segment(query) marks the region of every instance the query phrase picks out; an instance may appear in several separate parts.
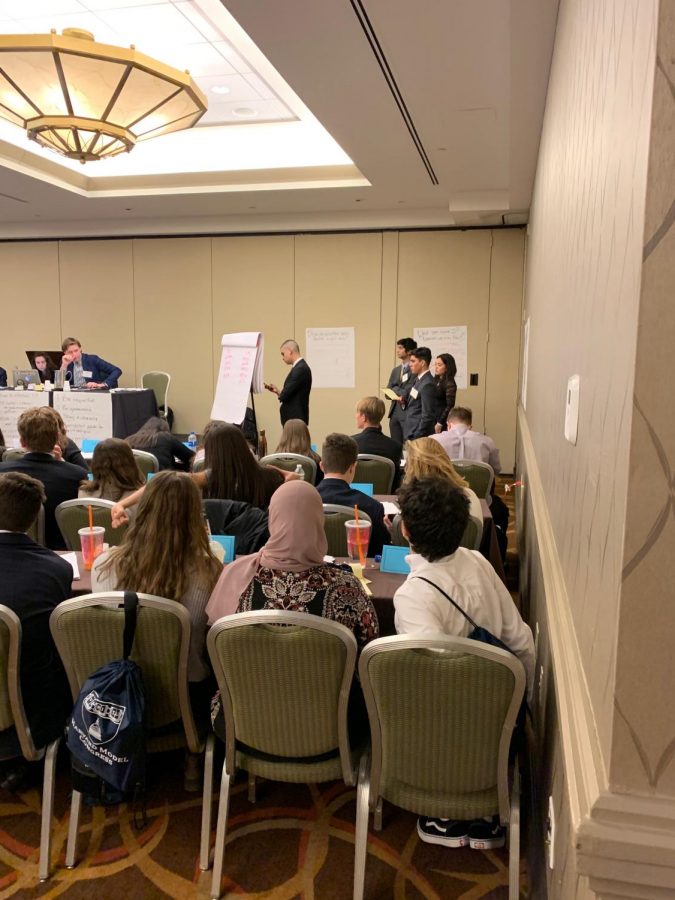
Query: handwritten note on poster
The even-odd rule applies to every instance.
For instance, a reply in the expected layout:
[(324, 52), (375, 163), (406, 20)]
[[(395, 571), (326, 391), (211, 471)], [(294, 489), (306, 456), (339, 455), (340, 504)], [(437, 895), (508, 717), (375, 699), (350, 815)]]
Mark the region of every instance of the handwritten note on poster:
[(466, 389), (468, 385), (467, 365), (467, 326), (437, 326), (435, 327), (423, 327), (414, 329), (414, 338), (419, 346), (425, 346), (431, 350), (432, 358), (432, 372), (435, 357), (443, 353), (449, 353), (454, 357), (457, 368), (457, 373), (455, 377), (457, 388)]
[(68, 435), (80, 448), (84, 439), (102, 440), (113, 436), (112, 411), (112, 398), (109, 393), (83, 392), (53, 392), (53, 405), (60, 413), (66, 425)]
[(0, 427), (7, 447), (19, 448), (20, 444), (17, 429), (17, 421), (20, 414), (31, 407), (49, 406), (49, 395), (45, 392), (21, 391), (0, 391)]
[(339, 327), (337, 328), (306, 328), (306, 358), (312, 372), (312, 388), (355, 388), (355, 329), (351, 327)]
[(221, 341), (222, 353), (211, 417), (235, 424), (241, 424), (245, 415), (248, 397), (251, 390), (258, 394), (263, 388), (262, 362), (264, 346), (264, 339), (262, 334), (258, 332), (223, 334)]

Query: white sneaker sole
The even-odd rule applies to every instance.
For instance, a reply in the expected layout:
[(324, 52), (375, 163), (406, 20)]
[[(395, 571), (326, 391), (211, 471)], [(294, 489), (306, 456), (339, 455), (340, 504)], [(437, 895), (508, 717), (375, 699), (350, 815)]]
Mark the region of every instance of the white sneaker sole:
[(451, 848), (459, 848), (469, 846), (469, 840), (468, 836), (456, 837), (448, 837), (441, 835), (430, 835), (420, 829), (418, 823), (417, 828), (418, 835), (423, 842), (433, 844), (439, 845)]
[(498, 849), (505, 846), (505, 837), (502, 836), (497, 838), (481, 839), (475, 839), (471, 838), (468, 842), (471, 848), (477, 850), (483, 850)]

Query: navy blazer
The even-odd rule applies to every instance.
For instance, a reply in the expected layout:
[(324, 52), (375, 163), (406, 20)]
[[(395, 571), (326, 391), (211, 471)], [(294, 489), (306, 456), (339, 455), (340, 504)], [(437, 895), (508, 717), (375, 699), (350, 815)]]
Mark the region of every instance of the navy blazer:
[(1, 367), (0, 368), (0, 387), (6, 387), (7, 385), (7, 373), (5, 369)]
[(40, 747), (59, 736), (72, 706), (72, 701), (64, 670), (50, 634), (49, 617), (55, 606), (71, 596), (72, 569), (68, 563), (51, 551), (35, 543), (25, 533), (0, 533), (0, 603), (10, 608), (20, 619), (22, 627), (22, 646), (20, 676), (24, 705), (35, 744)]
[(381, 428), (376, 426), (368, 426), (359, 433), (352, 436), (357, 444), (359, 454), (371, 454), (381, 456), (389, 459), (394, 463), (395, 471), (392, 489), (393, 491), (398, 485), (400, 474), (400, 464), (402, 452), (401, 446), (394, 440), (383, 433)]
[[(424, 374), (422, 380), (418, 377), (407, 395), (405, 409), (404, 436), (406, 440), (413, 440), (420, 437), (433, 435), (436, 418), (436, 386), (433, 376), (429, 372)], [(417, 396), (412, 396), (415, 391)]]
[[(105, 383), (109, 389), (118, 387), (118, 380), (122, 374), (122, 370), (96, 355), (82, 353), (80, 361), (84, 372), (91, 372), (91, 376), (85, 376), (85, 383), (92, 382), (101, 383)], [(74, 363), (70, 362), (67, 367), (67, 377), (72, 383), (74, 378), (73, 371)]]
[(383, 545), (391, 543), (390, 534), (384, 523), (384, 508), (380, 502), (358, 490), (354, 489), (343, 478), (325, 478), (316, 488), (325, 504), (336, 504), (348, 507), (352, 509), (355, 505), (361, 510), (369, 515), (372, 521), (371, 535), (368, 550), (368, 556), (372, 557), (377, 554), (381, 554)]
[(312, 376), (310, 368), (304, 359), (299, 359), (293, 367), (286, 378), (282, 389), (279, 395), (281, 424), (284, 425), (287, 420), (297, 418), (309, 425), (309, 399), (312, 383)]
[(55, 459), (50, 454), (27, 452), (22, 458), (0, 463), (0, 473), (9, 471), (22, 472), (35, 478), (43, 483), (47, 498), (45, 504), (45, 539), (48, 547), (55, 549), (65, 549), (65, 543), (55, 519), (55, 509), (61, 502), (77, 498), (80, 484), (86, 477), (85, 471), (77, 465)]

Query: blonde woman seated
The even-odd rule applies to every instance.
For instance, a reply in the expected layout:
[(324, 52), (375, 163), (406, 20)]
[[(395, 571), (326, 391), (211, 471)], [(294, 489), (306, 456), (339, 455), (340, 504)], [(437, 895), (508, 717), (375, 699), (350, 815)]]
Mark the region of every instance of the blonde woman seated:
[(483, 523), (483, 515), (480, 501), (476, 494), (468, 485), (467, 481), (458, 474), (446, 452), (437, 441), (428, 436), (406, 443), (406, 462), (404, 484), (408, 483), (411, 479), (440, 476), (446, 478), (451, 484), (462, 489), (470, 502), (469, 514)]
[(92, 569), (92, 591), (117, 590), (130, 590), (152, 594), (181, 603), (190, 615), (191, 633), (188, 663), (188, 677), (193, 710), (198, 720), (207, 719), (210, 699), (215, 688), (205, 644), (207, 628), (206, 606), (223, 566), (212, 554), (203, 520), (200, 490), (189, 475), (171, 471), (159, 472), (147, 485), (122, 544), (97, 558)]
[(125, 441), (113, 437), (96, 444), (91, 462), (92, 481), (84, 480), (79, 489), (78, 498), (97, 498), (117, 502), (133, 493), (145, 484), (145, 479), (136, 462), (131, 449)]
[(318, 485), (325, 475), (320, 467), (321, 458), (311, 447), (311, 438), (309, 430), (305, 422), (300, 419), (290, 419), (284, 424), (278, 445), (275, 452), (280, 453), (295, 453), (313, 459), (316, 465), (316, 474), (314, 484)]

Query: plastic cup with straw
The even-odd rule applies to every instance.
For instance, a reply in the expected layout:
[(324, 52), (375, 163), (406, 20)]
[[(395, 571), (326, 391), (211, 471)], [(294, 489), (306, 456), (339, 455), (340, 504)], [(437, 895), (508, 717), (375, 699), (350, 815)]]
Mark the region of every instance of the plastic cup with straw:
[(78, 530), (81, 545), (84, 567), (87, 571), (91, 570), (94, 560), (103, 550), (105, 531), (105, 527), (93, 525), (93, 507), (89, 504), (88, 509), (89, 526)]
[(362, 567), (365, 568), (365, 557), (362, 543), (361, 538), (359, 522), (358, 509), (357, 504), (354, 507), (355, 520), (357, 524), (356, 533), (356, 539), (359, 558), (359, 561)]

